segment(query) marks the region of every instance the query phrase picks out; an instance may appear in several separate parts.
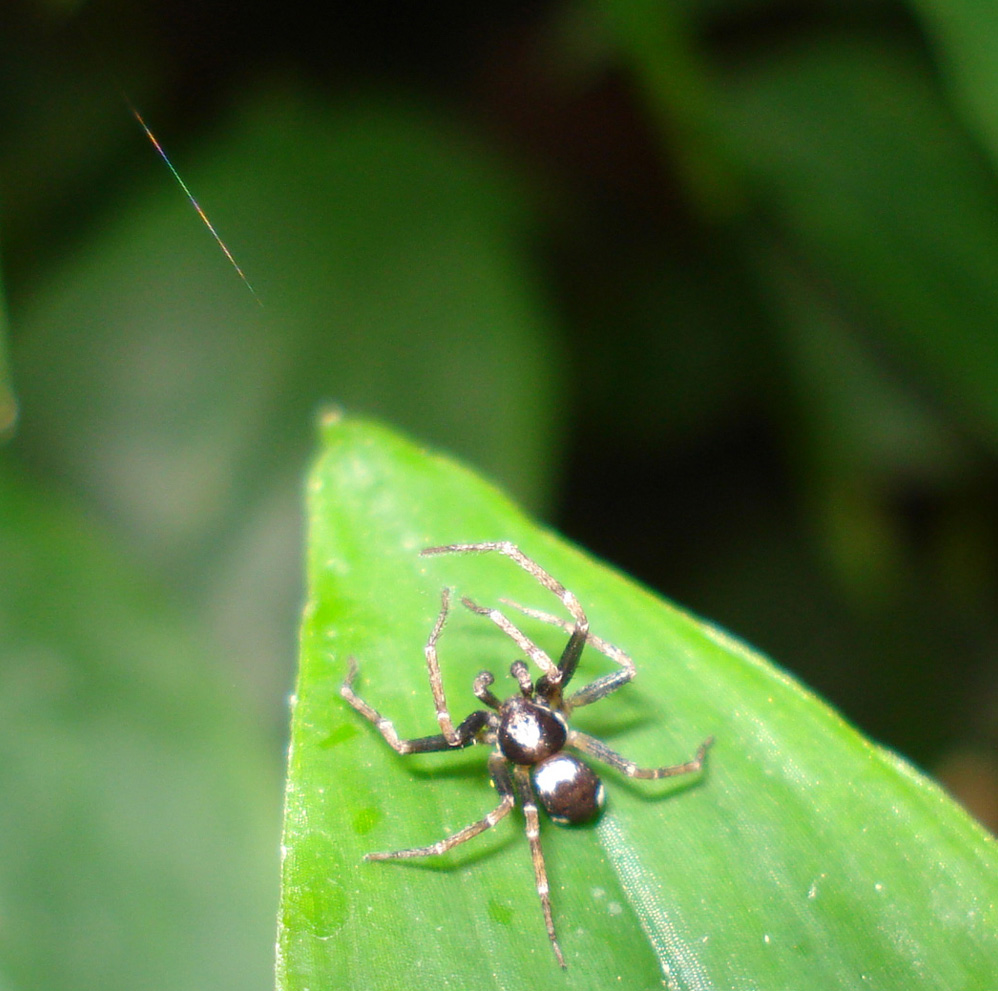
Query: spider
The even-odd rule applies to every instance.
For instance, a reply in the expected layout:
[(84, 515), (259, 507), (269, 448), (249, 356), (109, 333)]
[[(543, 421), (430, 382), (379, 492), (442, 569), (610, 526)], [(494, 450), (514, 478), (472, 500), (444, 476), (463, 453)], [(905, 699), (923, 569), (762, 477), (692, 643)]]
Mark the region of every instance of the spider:
[[(571, 622), (505, 599), (501, 600), (529, 616), (562, 628), (571, 635), (556, 664), (498, 609), (483, 607), (464, 597), (461, 602), (472, 612), (489, 617), (543, 672), (535, 683), (524, 660), (515, 660), (509, 670), (520, 691), (502, 702), (490, 689), (495, 680), (492, 673), (484, 670), (474, 679), (473, 694), (488, 708), (476, 710), (455, 726), (448, 710), (437, 655), (437, 644), (449, 612), (450, 590), (442, 590), (440, 612), (424, 649), (440, 734), (414, 739), (400, 739), (394, 725), (354, 692), (357, 663), (351, 656), (341, 695), (356, 711), (373, 723), (388, 744), (400, 755), (458, 749), (483, 742), (495, 746), (488, 759), (488, 769), (500, 800), (497, 806), (481, 819), (428, 846), (366, 854), (368, 862), (439, 855), (498, 824), (519, 801), (522, 808), (546, 930), (558, 965), (567, 968), (554, 925), (544, 858), (540, 844), (537, 799), (554, 822), (561, 824), (585, 823), (598, 817), (604, 805), (604, 788), (597, 774), (568, 748), (603, 763), (632, 778), (659, 779), (701, 771), (712, 737), (703, 742), (692, 760), (675, 766), (641, 768), (594, 737), (570, 728), (566, 719), (574, 709), (599, 701), (629, 682), (637, 674), (633, 661), (624, 652), (590, 633), (588, 619), (576, 597), (510, 541), (458, 544), (425, 548), (420, 555), (496, 552), (511, 559), (560, 599), (572, 617)], [(620, 669), (600, 677), (566, 696), (565, 692), (587, 643), (620, 665)]]

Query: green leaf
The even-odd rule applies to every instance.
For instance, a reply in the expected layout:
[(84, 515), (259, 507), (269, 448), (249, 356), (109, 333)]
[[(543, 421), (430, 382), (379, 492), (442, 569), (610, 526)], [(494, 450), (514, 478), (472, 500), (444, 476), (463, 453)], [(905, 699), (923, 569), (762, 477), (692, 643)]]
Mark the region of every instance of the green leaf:
[[(313, 988), (654, 988), (812, 988), (981, 989), (998, 970), (998, 850), (985, 832), (931, 783), (896, 756), (872, 745), (808, 692), (742, 644), (660, 600), (531, 523), (505, 497), (466, 470), (371, 424), (333, 416), (323, 424), (322, 449), (309, 481), (308, 601), (304, 621), (287, 790), (278, 968), (279, 991)], [(683, 761), (709, 733), (717, 739), (702, 781), (631, 782), (607, 770), (608, 810), (598, 825), (570, 830), (542, 823), (555, 915), (569, 970), (558, 970), (545, 933), (519, 813), (441, 858), (395, 863), (361, 862), (365, 852), (426, 844), (480, 817), (495, 804), (481, 749), (400, 758), (338, 694), (351, 655), (359, 661), (356, 689), (407, 737), (434, 733), (436, 724), (422, 651), (445, 584), (490, 605), (503, 596), (550, 610), (553, 597), (500, 555), (420, 559), (417, 551), (434, 543), (513, 540), (579, 596), (598, 634), (631, 653), (639, 677), (611, 698), (577, 713), (574, 722), (644, 765)], [(494, 671), (501, 691), (513, 653), (510, 642), (486, 620), (457, 608), (438, 645), (452, 713), (472, 711), (471, 679), (483, 667)], [(550, 653), (564, 642), (560, 631), (526, 619), (524, 625)], [(579, 682), (614, 668), (602, 655), (586, 652)]]
[(7, 338), (8, 330), (7, 325), (6, 304), (2, 288), (0, 288), (0, 440), (4, 439), (13, 430), (17, 417), (17, 401), (10, 375), (10, 364), (7, 351)]
[(207, 649), (146, 579), (109, 550), (105, 538), (83, 516), (59, 505), (30, 483), (5, 458), (0, 462), (0, 812), (0, 988), (90, 991), (261, 989), (269, 982), (268, 949), (273, 898), (274, 790), (278, 777), (266, 731), (247, 718), (245, 698), (216, 675)]
[(622, 0), (612, 5), (599, 5), (599, 16), (606, 19), (607, 29), (615, 38), (623, 58), (634, 78), (657, 135), (673, 161), (696, 207), (708, 218), (728, 218), (743, 207), (744, 194), (737, 174), (726, 157), (713, 122), (713, 83), (698, 52), (694, 34), (684, 13), (675, 5), (657, 3), (653, 0)]
[(794, 412), (786, 420), (799, 468), (806, 478), (807, 506), (829, 561), (860, 609), (864, 610), (904, 587), (912, 575), (903, 525), (886, 507), (902, 478), (905, 486), (936, 486), (963, 473), (971, 459), (962, 438), (928, 401), (875, 352), (864, 335), (828, 294), (827, 287), (778, 247), (756, 237), (752, 259), (761, 287), (766, 291), (774, 317), (774, 338), (794, 393)]
[(977, 132), (994, 163), (998, 165), (998, 73), (994, 70), (998, 60), (998, 8), (972, 0), (911, 0), (910, 5), (925, 23), (929, 35), (935, 42), (936, 51), (943, 75), (947, 77), (957, 103), (969, 125)]
[(994, 334), (998, 317), (998, 186), (945, 104), (925, 64), (895, 45), (832, 37), (809, 46), (772, 53), (731, 73), (724, 124), (733, 150), (792, 245), (825, 280), (835, 283), (837, 297), (864, 313), (866, 329), (889, 358), (908, 367), (993, 447), (998, 441), (998, 335)]

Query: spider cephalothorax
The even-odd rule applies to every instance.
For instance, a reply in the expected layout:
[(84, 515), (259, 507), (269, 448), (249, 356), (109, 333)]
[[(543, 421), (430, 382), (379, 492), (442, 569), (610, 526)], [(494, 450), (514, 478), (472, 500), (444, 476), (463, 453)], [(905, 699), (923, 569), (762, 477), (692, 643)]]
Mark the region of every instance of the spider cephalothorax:
[[(391, 721), (383, 717), (352, 690), (357, 668), (353, 658), (340, 693), (351, 706), (375, 725), (387, 742), (400, 754), (441, 751), (483, 743), (495, 746), (487, 764), (501, 802), (487, 816), (430, 846), (367, 854), (365, 860), (405, 859), (442, 853), (495, 825), (519, 802), (524, 812), (538, 891), (551, 944), (560, 966), (566, 966), (555, 932), (545, 866), (540, 843), (536, 797), (554, 822), (580, 824), (598, 816), (604, 805), (604, 788), (598, 776), (571, 749), (604, 763), (633, 778), (664, 778), (701, 770), (710, 739), (704, 742), (693, 759), (680, 765), (642, 769), (595, 738), (569, 727), (568, 718), (573, 709), (599, 701), (632, 679), (636, 672), (632, 660), (622, 651), (590, 633), (587, 617), (575, 596), (509, 541), (432, 547), (422, 551), (423, 555), (496, 551), (510, 558), (561, 599), (573, 620), (568, 621), (504, 600), (526, 614), (562, 628), (571, 634), (557, 665), (498, 609), (482, 607), (465, 597), (461, 602), (473, 612), (489, 617), (543, 671), (535, 684), (524, 661), (514, 661), (509, 670), (520, 691), (502, 702), (490, 689), (495, 679), (489, 671), (480, 672), (473, 684), (473, 694), (488, 708), (474, 711), (455, 727), (446, 704), (436, 649), (449, 610), (450, 592), (443, 589), (441, 610), (424, 649), (441, 734), (415, 739), (400, 739)], [(620, 669), (599, 678), (566, 697), (564, 693), (587, 643), (619, 664)]]
[[(597, 775), (580, 759), (564, 751), (570, 732), (565, 717), (535, 691), (523, 661), (516, 661), (511, 667), (511, 675), (521, 684), (521, 695), (512, 697), (501, 703), (491, 693), (475, 692), (481, 700), (497, 711), (489, 719), (500, 754), (513, 764), (531, 768), (531, 778), (536, 794), (549, 816), (557, 822), (579, 824), (595, 818), (604, 806), (604, 789)], [(478, 687), (483, 676), (479, 676)]]

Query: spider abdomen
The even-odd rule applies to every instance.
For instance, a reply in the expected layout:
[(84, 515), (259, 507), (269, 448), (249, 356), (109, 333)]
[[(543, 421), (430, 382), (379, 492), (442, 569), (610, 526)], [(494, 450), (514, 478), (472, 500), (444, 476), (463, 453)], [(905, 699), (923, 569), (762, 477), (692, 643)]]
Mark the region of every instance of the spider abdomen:
[(502, 754), (513, 763), (523, 765), (534, 765), (559, 752), (567, 741), (568, 730), (564, 719), (560, 714), (545, 706), (524, 697), (514, 696), (503, 703), (499, 713), (500, 723), (496, 738)]
[(578, 824), (590, 821), (600, 814), (604, 806), (605, 798), (603, 785), (599, 777), (582, 761), (571, 754), (562, 752), (554, 755), (536, 765), (533, 770), (533, 781), (538, 798), (552, 820), (559, 823)]

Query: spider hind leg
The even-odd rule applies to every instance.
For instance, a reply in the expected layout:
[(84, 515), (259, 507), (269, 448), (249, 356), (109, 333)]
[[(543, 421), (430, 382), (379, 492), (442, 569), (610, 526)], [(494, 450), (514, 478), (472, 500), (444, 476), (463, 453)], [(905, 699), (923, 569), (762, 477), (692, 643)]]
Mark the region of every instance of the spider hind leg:
[(379, 861), (397, 859), (408, 859), (441, 854), (494, 826), (510, 812), (515, 802), (515, 795), (507, 764), (504, 758), (496, 752), (489, 756), (488, 767), (501, 801), (494, 809), (481, 819), (446, 837), (429, 846), (382, 852), (374, 852), (364, 855), (366, 861)]
[(632, 778), (647, 779), (659, 779), (697, 773), (703, 769), (707, 752), (714, 741), (711, 736), (701, 744), (694, 758), (686, 762), (676, 765), (651, 768), (642, 768), (632, 761), (624, 757), (598, 739), (578, 731), (572, 731), (569, 736), (568, 745)]
[(526, 833), (530, 848), (535, 877), (537, 893), (540, 899), (546, 927), (553, 951), (561, 968), (568, 969), (557, 938), (553, 920), (549, 886), (539, 833), (539, 816), (528, 769), (518, 765), (514, 770), (516, 788), (525, 817)]

